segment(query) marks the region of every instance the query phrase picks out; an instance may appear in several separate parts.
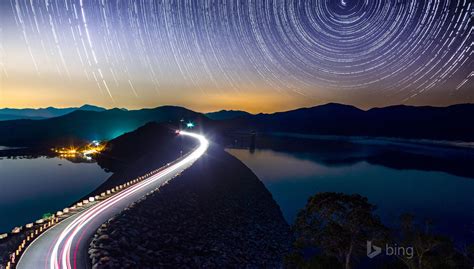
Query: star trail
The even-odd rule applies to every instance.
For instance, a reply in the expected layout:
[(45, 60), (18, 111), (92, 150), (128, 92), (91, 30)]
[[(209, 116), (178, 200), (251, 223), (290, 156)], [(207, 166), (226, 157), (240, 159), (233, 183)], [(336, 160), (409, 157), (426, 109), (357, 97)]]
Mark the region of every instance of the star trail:
[(177, 104), (204, 111), (223, 108), (244, 109), (252, 111), (271, 111), (330, 102), (341, 102), (367, 107), (404, 103), (420, 105), (444, 105), (463, 102), (474, 102), (473, 39), (473, 3), (466, 0), (247, 0), (104, 1), (68, 0), (48, 1), (30, 1), (10, 0), (1, 2), (0, 74), (2, 82), (0, 92), (0, 106), (63, 106), (91, 103), (109, 107), (121, 106), (133, 108), (166, 104)]

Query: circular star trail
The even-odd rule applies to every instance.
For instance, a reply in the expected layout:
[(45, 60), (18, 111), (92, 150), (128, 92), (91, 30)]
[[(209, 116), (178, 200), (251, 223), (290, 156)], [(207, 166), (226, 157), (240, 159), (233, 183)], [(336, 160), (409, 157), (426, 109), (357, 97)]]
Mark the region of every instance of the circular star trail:
[(200, 0), (152, 1), (146, 0), (124, 1), (85, 1), (80, 0), (34, 1), (11, 0), (2, 13), (10, 13), (10, 30), (2, 29), (7, 40), (0, 46), (2, 79), (7, 81), (15, 66), (8, 54), (14, 44), (23, 43), (26, 47), (23, 58), (37, 75), (54, 74), (67, 81), (85, 80), (94, 84), (98, 96), (112, 100), (151, 98), (161, 99), (174, 94), (179, 95), (207, 96), (215, 93), (233, 95), (264, 91), (265, 95), (292, 94), (313, 100), (330, 100), (342, 95), (363, 96), (378, 99), (373, 103), (399, 103), (436, 93), (437, 98), (456, 96), (472, 102), (474, 93), (472, 2), (465, 0), (279, 0), (242, 0), (228, 1)]

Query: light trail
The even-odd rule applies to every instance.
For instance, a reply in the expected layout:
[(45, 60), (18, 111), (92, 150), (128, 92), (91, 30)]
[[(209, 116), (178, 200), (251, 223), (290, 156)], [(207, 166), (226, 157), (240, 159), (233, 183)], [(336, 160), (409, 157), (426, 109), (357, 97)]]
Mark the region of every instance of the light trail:
[[(132, 107), (142, 106), (155, 98), (161, 103), (175, 103), (174, 98), (185, 99), (187, 103), (202, 96), (240, 93), (251, 94), (258, 90), (274, 97), (286, 92), (298, 98), (315, 98), (318, 102), (331, 101), (354, 103), (354, 98), (386, 105), (400, 103), (406, 99), (423, 104), (434, 102), (472, 101), (474, 77), (472, 71), (474, 36), (472, 0), (412, 0), (398, 1), (376, 0), (295, 0), (265, 1), (187, 0), (165, 1), (150, 0), (120, 1), (79, 0), (47, 1), (10, 0), (0, 2), (1, 16), (6, 18), (5, 36), (0, 47), (0, 74), (7, 73), (5, 92), (13, 92), (24, 84), (16, 84), (22, 74), (57, 74), (54, 80), (40, 80), (42, 87), (55, 89), (46, 93), (69, 99), (68, 86), (78, 90), (73, 102), (79, 97), (96, 98), (96, 102), (112, 104), (111, 99)], [(86, 90), (93, 87), (99, 89), (92, 93)], [(135, 91), (141, 83), (147, 85)], [(14, 70), (22, 68), (21, 75)]]
[[(94, 232), (98, 227), (91, 225), (94, 220), (110, 215), (110, 211), (117, 211), (116, 205), (121, 205), (125, 202), (128, 204), (142, 197), (151, 190), (164, 184), (175, 175), (190, 166), (205, 153), (210, 144), (204, 136), (180, 130), (179, 134), (192, 137), (198, 140), (200, 144), (194, 151), (183, 159), (142, 181), (87, 209), (77, 214), (78, 216), (58, 231), (52, 231), (58, 233), (45, 243), (35, 241), (29, 246), (21, 257), (18, 264), (18, 268), (30, 268), (33, 264), (37, 268), (41, 262), (30, 258), (28, 262), (24, 261), (26, 255), (34, 252), (32, 248), (41, 248), (45, 254), (38, 257), (45, 256), (44, 263), (42, 267), (51, 269), (68, 268), (78, 268), (78, 253), (85, 232)], [(49, 229), (45, 234), (51, 231)]]

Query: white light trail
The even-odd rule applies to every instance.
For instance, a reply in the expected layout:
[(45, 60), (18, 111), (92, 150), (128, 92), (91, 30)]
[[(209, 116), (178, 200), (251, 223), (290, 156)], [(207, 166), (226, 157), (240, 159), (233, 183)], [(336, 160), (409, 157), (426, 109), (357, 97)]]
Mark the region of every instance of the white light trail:
[(192, 153), (177, 163), (168, 167), (156, 174), (126, 189), (86, 210), (65, 228), (56, 241), (52, 249), (49, 259), (49, 269), (70, 268), (75, 268), (75, 264), (71, 264), (71, 260), (75, 263), (74, 256), (72, 245), (74, 240), (78, 235), (87, 225), (91, 221), (97, 216), (121, 200), (126, 198), (142, 190), (151, 184), (152, 184), (170, 174), (175, 173), (190, 165), (205, 153), (209, 145), (209, 143), (204, 136), (193, 133), (182, 131), (178, 134), (192, 137), (198, 140), (200, 144)]

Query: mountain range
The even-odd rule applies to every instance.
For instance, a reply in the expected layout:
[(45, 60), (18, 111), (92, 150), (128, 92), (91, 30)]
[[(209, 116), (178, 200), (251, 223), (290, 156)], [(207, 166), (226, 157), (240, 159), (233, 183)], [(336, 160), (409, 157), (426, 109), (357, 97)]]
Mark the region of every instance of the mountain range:
[(352, 106), (331, 103), (323, 105), (270, 114), (260, 114), (254, 115), (243, 112), (238, 116), (229, 118), (229, 113), (225, 111), (211, 116), (217, 120), (213, 120), (204, 114), (192, 111), (185, 108), (173, 106), (164, 106), (152, 109), (130, 110), (115, 109), (100, 111), (77, 110), (65, 115), (43, 120), (20, 120), (0, 121), (0, 145), (7, 146), (46, 146), (76, 143), (74, 141), (109, 140), (127, 132), (132, 131), (149, 122), (168, 123), (177, 128), (183, 124), (180, 120), (193, 121), (198, 128), (203, 127), (208, 132), (223, 134), (257, 132), (264, 133), (281, 132), (316, 135), (367, 136), (443, 140), (474, 142), (474, 125), (471, 121), (474, 117), (474, 104), (462, 104), (445, 107), (430, 107), (394, 106), (382, 108), (375, 108), (365, 111)]
[(95, 111), (77, 110), (65, 115), (48, 119), (40, 120), (22, 120), (0, 121), (0, 145), (7, 146), (38, 146), (69, 145), (78, 142), (97, 140), (109, 140), (119, 136), (125, 133), (130, 132), (149, 122), (156, 122), (161, 123), (165, 122), (176, 123), (176, 128), (178, 128), (178, 122), (182, 119), (192, 119), (199, 122), (208, 120), (204, 115), (180, 107), (168, 106), (163, 106), (153, 109), (149, 109), (133, 110), (129, 111), (121, 109), (113, 109), (102, 111)]
[(34, 109), (30, 108), (20, 109), (8, 108), (0, 109), (0, 121), (6, 120), (29, 119), (35, 120), (51, 118), (65, 115), (77, 110), (92, 111), (104, 111), (107, 109), (91, 105), (84, 105), (80, 107), (61, 108), (57, 108), (51, 107)]
[[(107, 109), (100, 107), (86, 104), (80, 107), (60, 108), (51, 107), (34, 109), (32, 108), (17, 109), (13, 108), (6, 108), (0, 109), (0, 121), (9, 120), (27, 119), (36, 120), (46, 119), (56, 117), (62, 116), (68, 114), (77, 110), (92, 111), (101, 112), (107, 110)], [(234, 110), (222, 110), (204, 114), (209, 118), (213, 120), (227, 120), (249, 115), (252, 115), (249, 113), (244, 111)]]
[(461, 104), (443, 107), (420, 106), (420, 107), (400, 105), (381, 108), (375, 108), (365, 111), (352, 106), (332, 103), (323, 105), (270, 114), (261, 114), (234, 119), (232, 125), (244, 130), (256, 130), (262, 132), (284, 132), (306, 134), (354, 136), (373, 136), (418, 139), (474, 141), (474, 104)]
[(244, 111), (234, 110), (221, 110), (221, 111), (206, 113), (205, 115), (209, 118), (213, 120), (226, 120), (248, 116), (253, 115), (249, 113)]

